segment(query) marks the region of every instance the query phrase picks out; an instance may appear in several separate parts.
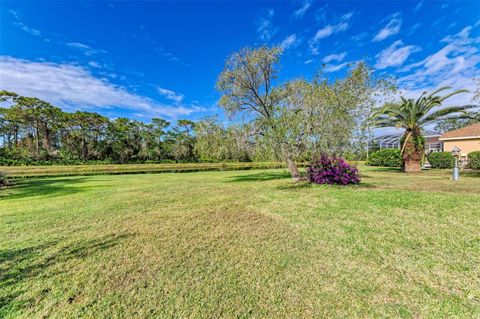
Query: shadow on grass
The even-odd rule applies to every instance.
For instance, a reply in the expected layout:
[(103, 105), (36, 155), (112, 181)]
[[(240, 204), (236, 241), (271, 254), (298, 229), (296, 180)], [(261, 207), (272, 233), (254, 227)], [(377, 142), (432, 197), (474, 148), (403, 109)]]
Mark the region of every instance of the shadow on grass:
[(231, 179), (227, 182), (247, 182), (252, 181), (250, 182), (266, 181), (280, 179), (284, 179), (291, 178), (290, 174), (289, 173), (285, 171), (286, 172), (264, 172), (252, 174), (232, 176)]
[(480, 178), (480, 171), (463, 171), (465, 172), (461, 172), (460, 174), (466, 177)]
[[(80, 241), (64, 246), (59, 249), (56, 247), (62, 244), (57, 240), (39, 245), (22, 248), (9, 248), (0, 250), (0, 291), (4, 291), (0, 296), (0, 317), (12, 312), (19, 311), (23, 308), (30, 307), (34, 300), (26, 300), (20, 296), (27, 291), (28, 287), (24, 284), (33, 278), (40, 278), (44, 279), (53, 277), (67, 271), (57, 272), (52, 271), (51, 267), (60, 263), (64, 263), (74, 259), (82, 259), (86, 257), (111, 248), (117, 245), (122, 241), (133, 235), (131, 234), (120, 234), (118, 235), (110, 235), (93, 239)], [(51, 290), (47, 286), (40, 294), (45, 296)]]
[(278, 186), (277, 189), (282, 190), (298, 190), (303, 189), (310, 188), (314, 185), (308, 181), (300, 181), (298, 182), (293, 182), (286, 184)]
[(68, 178), (56, 178), (34, 179), (16, 180), (14, 185), (0, 192), (0, 199), (4, 200), (7, 199), (17, 199), (35, 196), (43, 196), (52, 197), (72, 194), (80, 192), (86, 189), (78, 186), (73, 187), (73, 185), (82, 183), (86, 181), (88, 177), (72, 177)]
[(367, 171), (385, 172), (392, 172), (403, 173), (403, 172), (400, 168), (392, 167), (388, 167), (370, 166), (365, 166), (368, 167), (364, 169)]

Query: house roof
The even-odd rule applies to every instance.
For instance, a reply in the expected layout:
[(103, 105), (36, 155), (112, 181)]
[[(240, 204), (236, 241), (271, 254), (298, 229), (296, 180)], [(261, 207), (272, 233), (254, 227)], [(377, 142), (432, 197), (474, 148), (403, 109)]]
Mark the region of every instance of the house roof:
[(473, 138), (477, 137), (480, 138), (480, 123), (476, 123), (459, 129), (447, 132), (441, 135), (440, 140), (446, 139), (450, 139), (469, 138)]

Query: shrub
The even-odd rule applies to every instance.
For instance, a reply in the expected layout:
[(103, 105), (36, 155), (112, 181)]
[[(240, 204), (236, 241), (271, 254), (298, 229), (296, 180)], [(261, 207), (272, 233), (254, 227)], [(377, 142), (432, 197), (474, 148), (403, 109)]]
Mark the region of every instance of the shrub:
[(432, 168), (439, 168), (441, 169), (452, 168), (454, 167), (455, 157), (449, 152), (431, 152), (427, 157), (428, 160)]
[(360, 181), (360, 176), (357, 168), (348, 164), (344, 159), (337, 157), (331, 157), (323, 154), (319, 159), (314, 161), (307, 167), (307, 171), (310, 182), (318, 184), (338, 184), (342, 185), (353, 184), (358, 184)]
[(401, 153), (399, 149), (382, 149), (375, 152), (370, 155), (368, 159), (366, 164), (372, 166), (396, 167), (401, 167), (402, 163), (402, 158)]
[(468, 166), (473, 169), (480, 169), (480, 151), (473, 151), (475, 152), (470, 152), (468, 155)]

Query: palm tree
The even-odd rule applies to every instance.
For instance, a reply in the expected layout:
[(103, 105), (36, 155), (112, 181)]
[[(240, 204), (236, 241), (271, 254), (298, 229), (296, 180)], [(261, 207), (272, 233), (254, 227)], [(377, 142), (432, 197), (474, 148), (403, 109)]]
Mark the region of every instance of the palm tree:
[(434, 123), (438, 121), (450, 118), (464, 118), (468, 117), (468, 110), (479, 106), (471, 105), (442, 107), (442, 103), (447, 99), (458, 94), (468, 92), (467, 90), (458, 90), (442, 96), (437, 94), (443, 91), (451, 89), (450, 87), (442, 87), (427, 95), (427, 92), (423, 92), (417, 100), (401, 97), (401, 103), (388, 103), (374, 112), (371, 117), (371, 123), (372, 127), (380, 128), (391, 127), (404, 128), (405, 132), (401, 140), (401, 150), (403, 161), (403, 167), (405, 172), (420, 172), (421, 168), (420, 164), (424, 153), (424, 139), (422, 135), (422, 129), (426, 126)]

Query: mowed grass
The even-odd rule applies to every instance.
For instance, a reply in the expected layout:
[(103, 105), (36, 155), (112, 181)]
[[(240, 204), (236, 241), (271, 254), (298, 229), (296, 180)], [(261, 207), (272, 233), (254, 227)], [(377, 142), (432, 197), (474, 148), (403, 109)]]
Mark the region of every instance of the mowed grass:
[(370, 317), (437, 318), (480, 318), (480, 178), (474, 174), (463, 176), (459, 183), (452, 182), (448, 171), (432, 171), (410, 176), (391, 169), (362, 167), (362, 185), (349, 187), (321, 186), (292, 182), (284, 170), (210, 172), (48, 178), (21, 181), (16, 187), (0, 192), (0, 318), (70, 318), (77, 317), (100, 318), (355, 318)]

